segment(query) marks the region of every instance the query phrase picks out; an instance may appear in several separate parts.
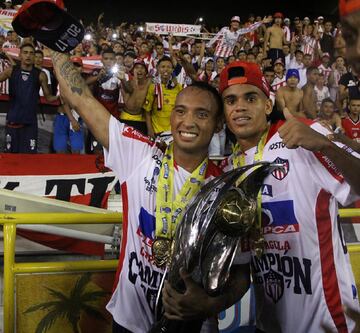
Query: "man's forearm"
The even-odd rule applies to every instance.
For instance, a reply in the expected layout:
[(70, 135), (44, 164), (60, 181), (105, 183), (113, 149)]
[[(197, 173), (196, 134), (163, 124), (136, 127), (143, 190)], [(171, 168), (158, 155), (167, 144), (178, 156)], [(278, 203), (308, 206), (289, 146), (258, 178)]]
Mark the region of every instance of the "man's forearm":
[(85, 122), (97, 140), (106, 148), (109, 146), (109, 122), (110, 114), (93, 96), (84, 80), (79, 72), (71, 62), (68, 55), (52, 51), (51, 55), (56, 76), (60, 86), (61, 96), (75, 109)]
[(66, 54), (56, 52), (52, 51), (51, 53), (53, 65), (55, 70), (57, 79), (60, 85), (61, 90), (64, 94), (66, 98), (71, 98), (71, 104), (76, 105), (76, 103), (83, 101), (83, 98), (87, 96), (91, 96), (91, 93), (82, 77), (75, 67), (70, 61), (70, 57)]
[(320, 152), (327, 157), (333, 162), (336, 167), (341, 173), (345, 179), (355, 192), (360, 195), (360, 160), (352, 155), (350, 153), (339, 147), (329, 140), (328, 139), (328, 143), (325, 144), (324, 147)]

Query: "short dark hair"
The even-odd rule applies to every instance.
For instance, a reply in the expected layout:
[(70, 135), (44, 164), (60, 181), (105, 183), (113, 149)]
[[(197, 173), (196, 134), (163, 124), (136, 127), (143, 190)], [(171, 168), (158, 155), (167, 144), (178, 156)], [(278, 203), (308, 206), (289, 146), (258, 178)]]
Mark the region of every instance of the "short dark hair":
[(41, 54), (44, 58), (44, 54), (43, 51), (42, 51), (38, 49), (39, 50), (35, 50), (35, 54)]
[(106, 54), (112, 54), (116, 55), (115, 54), (114, 50), (110, 47), (106, 47), (108, 48), (105, 48), (102, 50), (101, 55)]
[(173, 65), (171, 58), (167, 56), (163, 56), (158, 62), (157, 65), (158, 67), (161, 63), (162, 62), (167, 61), (171, 63)]
[(263, 73), (268, 72), (274, 72), (274, 68), (271, 66), (267, 66), (269, 67), (264, 68)]
[(155, 48), (156, 46), (160, 46), (164, 47), (163, 43), (158, 41), (155, 43)]
[(306, 75), (311, 74), (314, 70), (318, 70), (318, 67), (314, 66), (309, 66), (311, 67), (308, 67), (306, 71)]
[(327, 97), (328, 98), (323, 99), (321, 103), (321, 107), (326, 103), (331, 103), (335, 108), (336, 104), (335, 103), (331, 98)]
[(224, 114), (224, 110), (223, 101), (221, 96), (217, 89), (215, 88), (211, 85), (206, 82), (202, 81), (193, 81), (187, 88), (193, 87), (194, 88), (210, 93), (214, 98), (217, 105), (217, 110), (218, 110), (217, 114), (218, 116), (222, 116)]
[(26, 44), (22, 44), (20, 47), (20, 52), (23, 48), (27, 47), (31, 47), (35, 52), (35, 48), (33, 44), (29, 43), (24, 43)]

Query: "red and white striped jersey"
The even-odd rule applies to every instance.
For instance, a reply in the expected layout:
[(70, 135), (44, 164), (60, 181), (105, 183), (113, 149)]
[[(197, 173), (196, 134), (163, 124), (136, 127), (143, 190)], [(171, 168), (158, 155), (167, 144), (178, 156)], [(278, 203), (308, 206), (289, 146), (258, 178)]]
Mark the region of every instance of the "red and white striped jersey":
[[(157, 293), (165, 271), (155, 265), (152, 250), (152, 245), (156, 228), (156, 195), (163, 152), (145, 136), (131, 127), (123, 124), (111, 117), (109, 123), (109, 150), (104, 150), (106, 166), (112, 169), (115, 174), (119, 176), (123, 205), (122, 240), (114, 292), (107, 306), (107, 310), (112, 314), (114, 321), (128, 330), (135, 333), (147, 333), (154, 322), (154, 313)], [(176, 165), (174, 175), (174, 196), (178, 193), (191, 173)], [(206, 173), (206, 181), (220, 174), (220, 170), (210, 161)]]
[(276, 93), (277, 90), (281, 87), (286, 86), (286, 77), (284, 74), (282, 78), (281, 78), (277, 76), (275, 76), (275, 78), (272, 84), (271, 85), (272, 90)]
[(332, 69), (329, 65), (329, 67), (326, 67), (322, 64), (318, 66), (319, 72), (324, 74), (324, 81), (326, 86), (328, 84), (328, 80), (330, 75), (332, 71)]
[(312, 60), (314, 60), (314, 56), (316, 44), (319, 50), (320, 49), (320, 45), (318, 41), (313, 37), (311, 36), (303, 36), (302, 42), (301, 45), (301, 51), (305, 54), (309, 54), (312, 56)]
[(144, 62), (146, 66), (148, 71), (148, 75), (151, 77), (152, 77), (156, 76), (156, 68), (155, 59), (151, 56), (153, 55), (149, 54), (147, 56), (143, 58), (138, 58), (140, 59)]
[(283, 28), (282, 28), (284, 33), (285, 39), (289, 44), (291, 40), (291, 32), (289, 27), (287, 26), (283, 26)]
[[(337, 219), (339, 202), (344, 206), (358, 199), (330, 159), (325, 156), (302, 148), (287, 149), (277, 131), (278, 123), (271, 127), (263, 153), (263, 161), (275, 161), (283, 164), (284, 168), (273, 172), (265, 178), (262, 187), (262, 229), (265, 241), (264, 253), (258, 258), (252, 251), (250, 262), (255, 290), (257, 314), (256, 323), (258, 328), (266, 333), (285, 332), (297, 333), (312, 332), (323, 332), (322, 324), (335, 332), (353, 332), (354, 322), (344, 314), (343, 305), (359, 310), (358, 294), (351, 267), (348, 251), (344, 242), (341, 227)], [(256, 150), (256, 146), (245, 152), (246, 164), (253, 163)], [(327, 135), (328, 131), (317, 122), (310, 126), (321, 133)], [(232, 156), (222, 164), (225, 171), (232, 169)], [(360, 156), (352, 151), (355, 157)], [(341, 148), (347, 148), (340, 144)]]
[(212, 70), (211, 75), (207, 75), (206, 71), (202, 71), (199, 75), (198, 78), (200, 81), (204, 81), (208, 83), (209, 83), (215, 79), (215, 77), (219, 74), (215, 71), (213, 71)]
[(236, 31), (230, 31), (230, 27), (224, 27), (208, 42), (207, 46), (209, 47), (216, 43), (217, 43), (214, 55), (217, 57), (222, 57), (226, 58), (233, 55), (233, 51), (237, 41), (238, 41), (241, 36), (259, 28), (262, 24), (262, 22), (257, 22), (247, 27), (239, 29)]
[[(9, 79), (6, 80), (0, 83), (0, 94), (4, 94), (8, 95), (9, 93)], [(0, 59), (0, 72), (3, 72), (6, 68), (10, 66), (10, 65), (9, 61), (4, 59)]]

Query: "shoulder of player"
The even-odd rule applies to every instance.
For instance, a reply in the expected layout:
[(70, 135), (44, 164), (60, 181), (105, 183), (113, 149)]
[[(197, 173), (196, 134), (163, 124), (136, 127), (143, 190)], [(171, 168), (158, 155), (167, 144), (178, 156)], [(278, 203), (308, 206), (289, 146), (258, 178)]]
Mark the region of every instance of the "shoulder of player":
[(150, 137), (146, 136), (132, 127), (127, 125), (124, 125), (121, 130), (121, 136), (131, 140), (137, 141), (137, 142), (148, 145), (148, 146), (153, 147), (155, 146), (155, 142)]

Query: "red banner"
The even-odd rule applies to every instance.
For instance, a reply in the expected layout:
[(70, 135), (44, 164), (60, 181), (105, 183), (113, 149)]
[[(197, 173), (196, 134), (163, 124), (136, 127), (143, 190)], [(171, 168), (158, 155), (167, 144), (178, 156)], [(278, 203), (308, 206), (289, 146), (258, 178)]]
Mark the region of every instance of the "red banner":
[[(117, 180), (113, 172), (105, 168), (103, 162), (102, 158), (91, 155), (33, 154), (0, 154), (0, 188), (72, 202), (96, 207), (107, 208), (107, 201), (110, 193)], [(17, 233), (22, 236), (31, 240), (50, 247), (71, 252), (101, 255), (105, 252), (102, 244), (45, 234), (36, 232), (20, 231), (18, 229)]]

